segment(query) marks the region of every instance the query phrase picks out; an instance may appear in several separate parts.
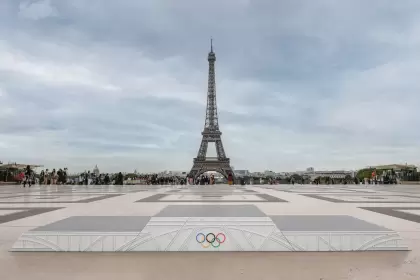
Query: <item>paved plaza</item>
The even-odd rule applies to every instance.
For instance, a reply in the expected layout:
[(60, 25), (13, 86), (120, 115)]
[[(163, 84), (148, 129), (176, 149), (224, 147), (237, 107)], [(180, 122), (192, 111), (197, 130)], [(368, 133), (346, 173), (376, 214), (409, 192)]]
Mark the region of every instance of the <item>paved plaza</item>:
[(225, 185), (203, 186), (35, 186), (25, 188), (15, 185), (0, 186), (0, 279), (116, 279), (262, 279), (363, 279), (418, 279), (420, 268), (420, 186), (393, 185), (389, 186), (336, 185), (332, 186), (288, 185), (229, 186)]

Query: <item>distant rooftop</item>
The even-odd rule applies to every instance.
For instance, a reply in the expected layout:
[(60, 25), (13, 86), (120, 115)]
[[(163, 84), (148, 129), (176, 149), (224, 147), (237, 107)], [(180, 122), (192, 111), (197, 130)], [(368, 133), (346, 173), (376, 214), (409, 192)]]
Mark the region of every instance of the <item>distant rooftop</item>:
[(394, 169), (398, 170), (403, 169), (416, 169), (418, 168), (414, 165), (402, 164), (390, 164), (389, 165), (385, 165), (371, 166), (367, 167), (370, 168), (374, 168), (380, 170), (385, 170)]
[(28, 165), (32, 168), (44, 167), (43, 166), (43, 165), (26, 164), (10, 163), (6, 164), (0, 164), (0, 169), (22, 169), (27, 167), (27, 165)]

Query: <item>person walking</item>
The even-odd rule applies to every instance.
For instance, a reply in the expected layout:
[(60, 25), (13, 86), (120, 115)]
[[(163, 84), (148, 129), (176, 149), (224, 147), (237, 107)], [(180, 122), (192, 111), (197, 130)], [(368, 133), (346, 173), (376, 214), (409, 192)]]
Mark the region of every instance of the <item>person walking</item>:
[(120, 171), (117, 176), (116, 185), (123, 185), (124, 177), (123, 179), (123, 175)]
[(63, 171), (63, 184), (66, 185), (67, 183), (67, 178), (68, 180), (67, 175), (67, 170), (68, 170), (66, 166)]
[(233, 176), (230, 172), (228, 175), (228, 185), (233, 185)]
[(46, 185), (50, 184), (49, 183), (49, 179), (50, 175), (49, 173), (49, 169), (46, 169), (43, 180), (43, 183)]
[(110, 181), (110, 178), (108, 172), (105, 176), (104, 180), (104, 184), (107, 185), (109, 185)]
[(24, 171), (20, 172), (17, 176), (16, 174), (15, 178), (17, 181), (17, 182), (19, 185), (23, 183), (25, 179), (25, 172)]
[(58, 177), (55, 169), (53, 169), (53, 171), (51, 173), (51, 185), (56, 185), (57, 183), (57, 177)]
[(61, 168), (57, 171), (57, 174), (58, 180), (57, 182), (60, 186), (63, 182), (63, 170)]
[(26, 187), (27, 182), (29, 185), (29, 187), (31, 187), (32, 175), (32, 171), (29, 165), (28, 164), (25, 170), (25, 178), (23, 183), (23, 187)]
[(89, 177), (90, 173), (89, 175), (85, 170), (84, 177), (84, 185), (88, 185), (89, 181)]
[(39, 178), (39, 183), (41, 186), (44, 182), (44, 178), (45, 174), (43, 169), (40, 173)]

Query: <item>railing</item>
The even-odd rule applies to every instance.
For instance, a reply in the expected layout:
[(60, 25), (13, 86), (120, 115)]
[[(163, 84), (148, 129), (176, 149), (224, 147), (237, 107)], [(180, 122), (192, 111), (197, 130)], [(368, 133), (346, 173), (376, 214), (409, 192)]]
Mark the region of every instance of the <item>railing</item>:
[(218, 158), (216, 157), (206, 157), (205, 160), (208, 161), (218, 161)]
[(197, 162), (206, 161), (229, 161), (229, 158), (220, 160), (219, 159), (218, 157), (207, 157), (203, 159), (199, 158), (195, 158), (194, 161), (199, 161)]

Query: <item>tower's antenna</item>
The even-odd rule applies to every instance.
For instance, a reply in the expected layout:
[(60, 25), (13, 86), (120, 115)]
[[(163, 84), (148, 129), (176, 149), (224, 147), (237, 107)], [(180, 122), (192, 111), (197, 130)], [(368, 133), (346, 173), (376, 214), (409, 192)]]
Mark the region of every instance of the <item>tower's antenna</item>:
[(211, 52), (213, 52), (213, 46), (212, 41), (213, 43), (213, 38), (211, 36)]

